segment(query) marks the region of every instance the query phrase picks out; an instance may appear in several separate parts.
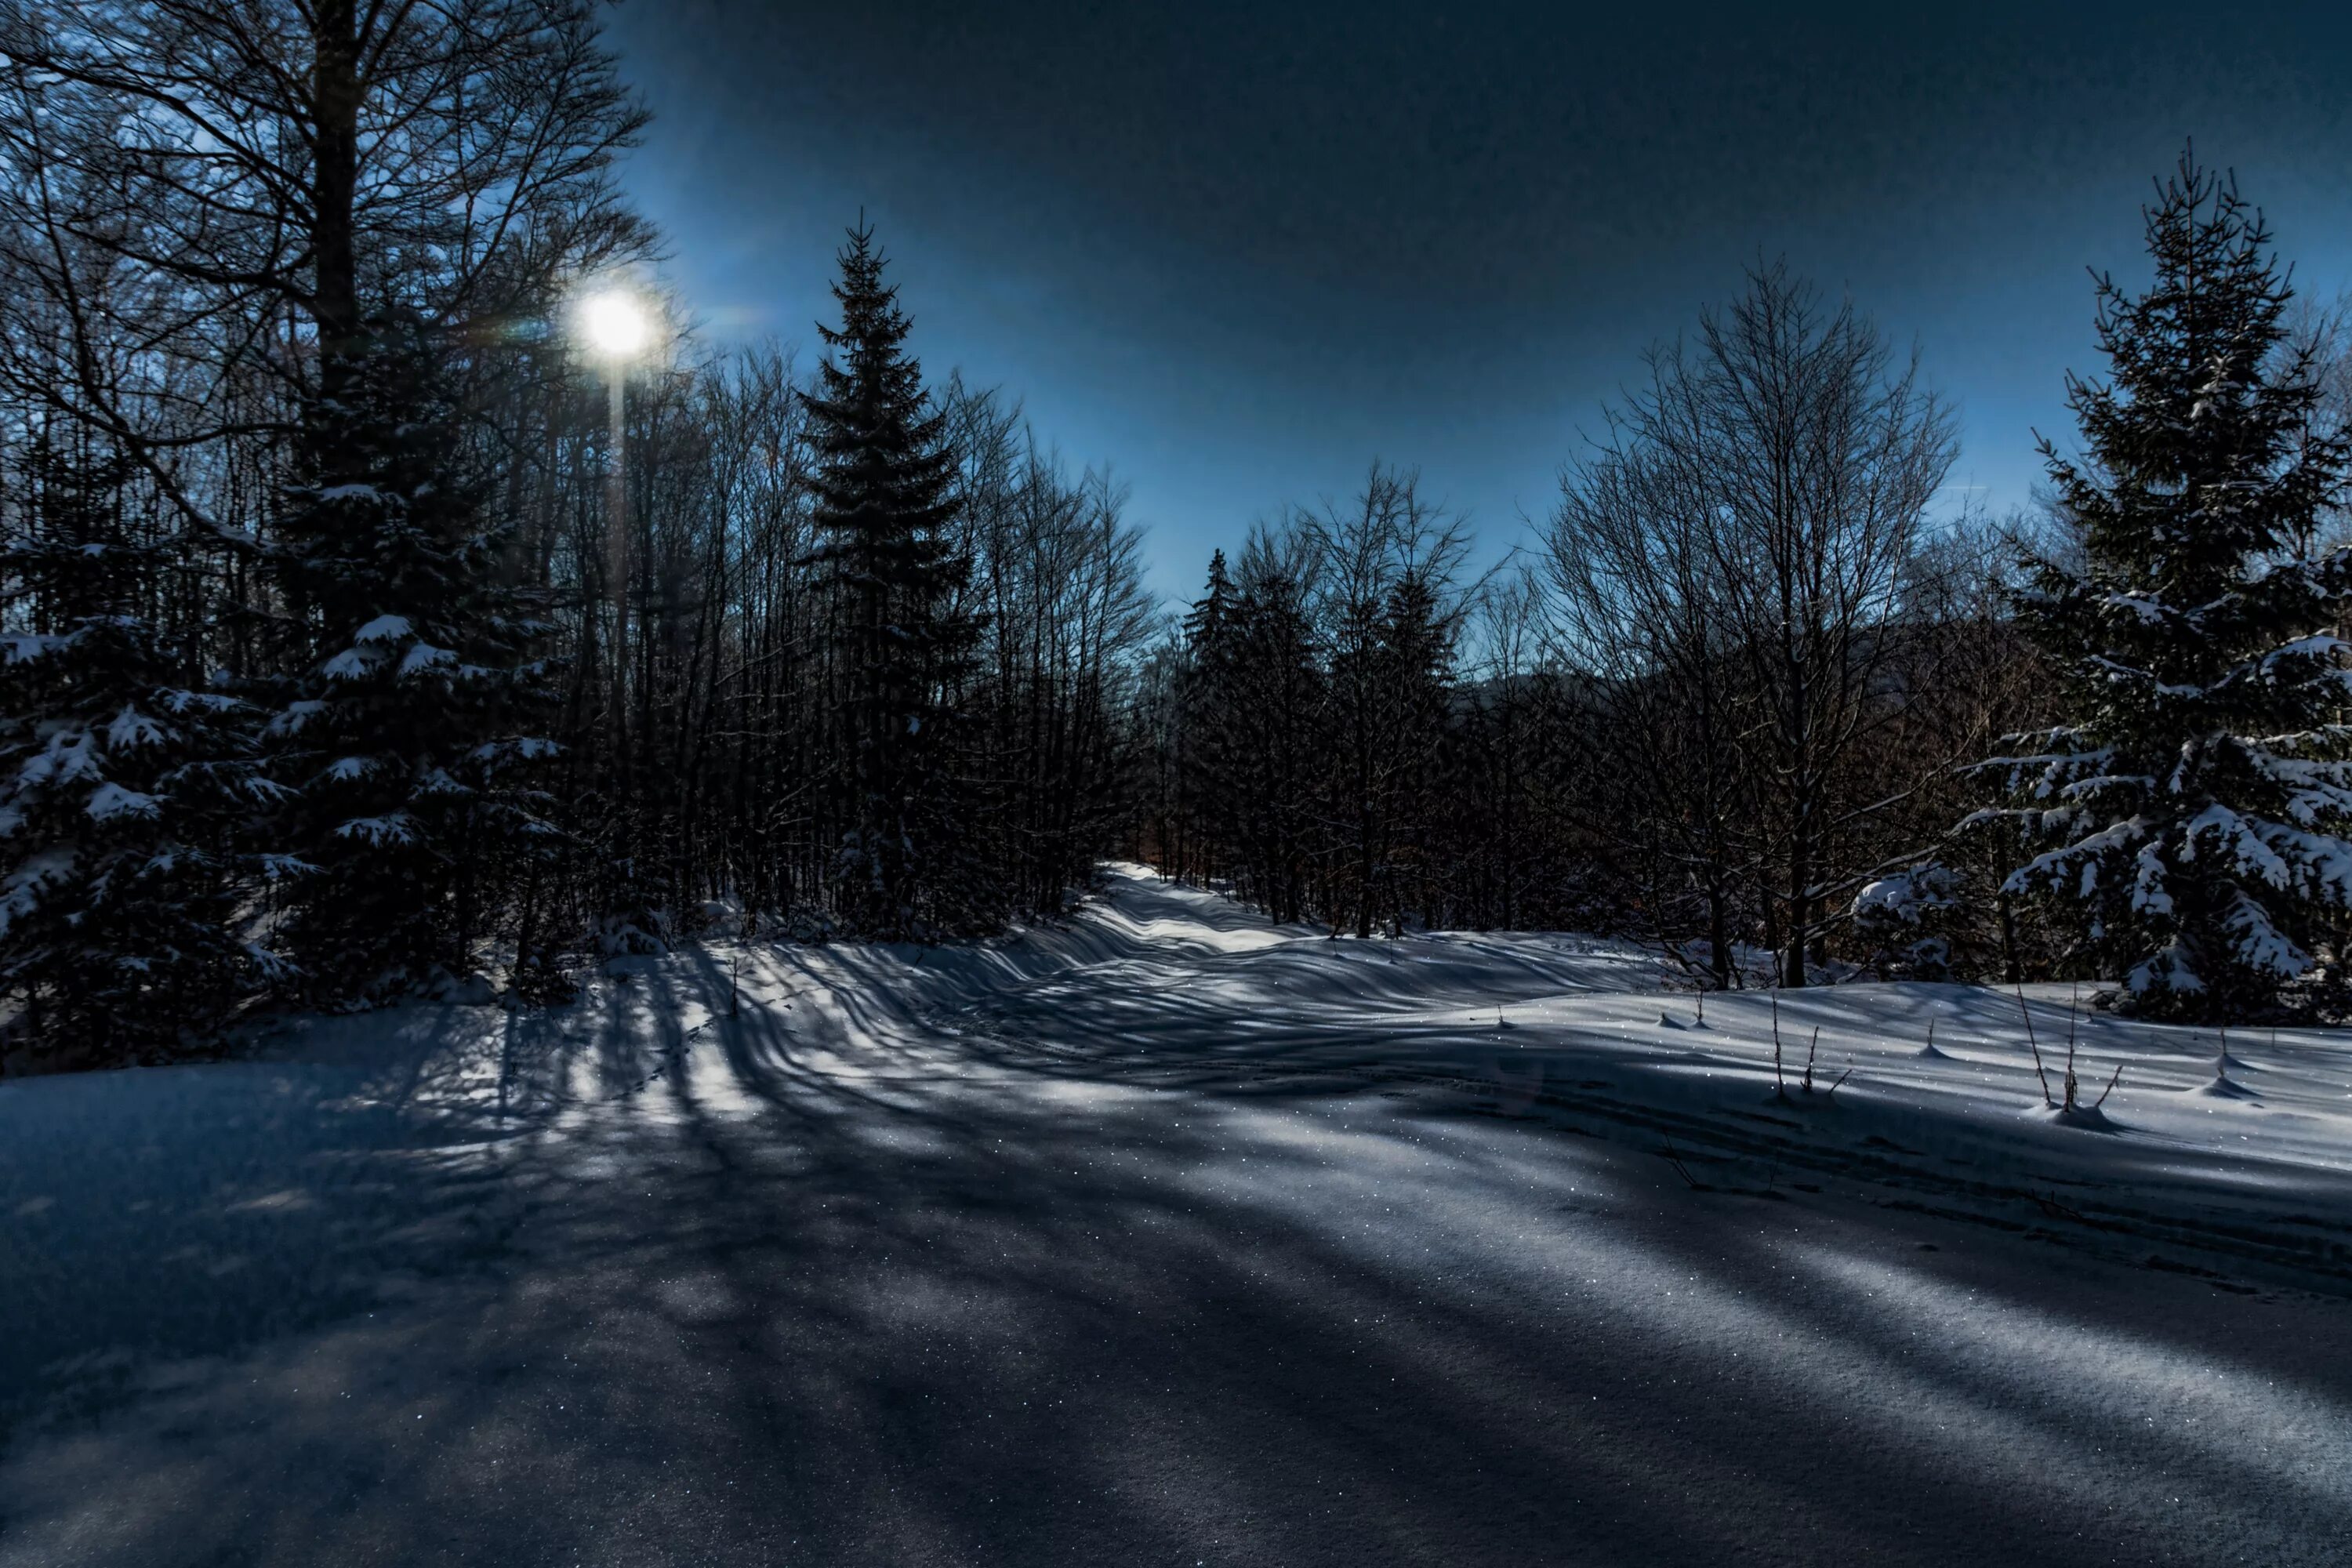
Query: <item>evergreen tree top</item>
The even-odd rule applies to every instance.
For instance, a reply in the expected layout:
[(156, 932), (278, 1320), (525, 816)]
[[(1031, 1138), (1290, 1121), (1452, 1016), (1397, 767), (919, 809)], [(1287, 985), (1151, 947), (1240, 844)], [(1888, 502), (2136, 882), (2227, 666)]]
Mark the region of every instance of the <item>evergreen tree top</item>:
[[(849, 429), (834, 433), (837, 440), (853, 434), (868, 437), (881, 434), (887, 419), (922, 411), (925, 403), (919, 360), (904, 350), (912, 324), (898, 302), (897, 287), (883, 280), (888, 258), (875, 245), (872, 226), (864, 225), (848, 231), (848, 242), (836, 255), (841, 275), (831, 287), (842, 310), (842, 326), (815, 323), (822, 341), (838, 354), (828, 354), (818, 369), (825, 395), (815, 400)], [(935, 415), (921, 423), (936, 428), (942, 421)]]
[(2334, 499), (2339, 459), (2306, 443), (2323, 394), (2310, 344), (2288, 345), (2285, 312), (2294, 294), (2262, 215), (2241, 196), (2233, 176), (2200, 170), (2186, 152), (2176, 173), (2158, 184), (2157, 202), (2143, 209), (2154, 279), (2138, 294), (2097, 273), (2096, 339), (2111, 367), (2105, 381), (2069, 375), (2068, 400), (2089, 449), (2080, 464), (2060, 455), (2045, 437), (2041, 446), (2061, 503), (2079, 525), (2092, 578), (2103, 586), (2186, 613), (2225, 592), (2250, 559), (2293, 548), (2306, 541), (2315, 512)]
[(1195, 601), (1183, 619), (1183, 631), (1187, 643), (1195, 647), (1222, 632), (1231, 614), (1232, 586), (1224, 552), (1220, 548), (1213, 551), (1202, 595)]
[[(806, 399), (815, 422), (812, 438), (821, 459), (812, 481), (819, 500), (819, 526), (861, 535), (865, 548), (907, 552), (915, 537), (941, 526), (957, 510), (951, 491), (953, 453), (946, 438), (946, 413), (931, 406), (923, 388), (919, 361), (904, 350), (911, 324), (883, 277), (887, 259), (874, 243), (872, 227), (860, 223), (838, 255), (841, 275), (832, 289), (842, 309), (842, 326), (817, 325), (830, 353), (818, 368), (819, 390)], [(869, 560), (855, 569), (891, 574), (889, 564)], [(919, 572), (925, 563), (909, 557), (899, 569)]]

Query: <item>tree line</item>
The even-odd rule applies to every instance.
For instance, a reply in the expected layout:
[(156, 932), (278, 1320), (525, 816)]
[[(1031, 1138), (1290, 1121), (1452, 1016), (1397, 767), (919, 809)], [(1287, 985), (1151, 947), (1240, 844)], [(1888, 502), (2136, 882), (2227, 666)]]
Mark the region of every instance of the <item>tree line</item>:
[(2079, 441), (2043, 440), (2047, 504), (1998, 521), (1947, 498), (1958, 443), (1951, 412), (1868, 317), (1773, 265), (1752, 268), (1739, 295), (1648, 355), (1645, 374), (1561, 473), (1559, 499), (1532, 551), (1496, 573), (1471, 574), (1462, 522), (1423, 499), (1414, 475), (1377, 466), (1348, 506), (1294, 510), (1255, 530), (1235, 563), (1223, 557), (1142, 689), (1152, 763), (1141, 833), (1159, 865), (1333, 931), (1534, 925), (1614, 931), (1653, 942), (1699, 986), (1790, 985), (1850, 976), (2098, 982), (2100, 1001), (2146, 1016), (2214, 1019), (2342, 1013), (2352, 880), (2352, 668), (2342, 636), (2352, 572), (2341, 529), (2351, 447), (2339, 320), (2294, 309), (2287, 270), (2235, 182), (2184, 158), (2144, 212), (2153, 281), (2139, 292), (2098, 277), (2095, 328), (2107, 373), (2068, 382)]
[(1846, 973), (2105, 977), (2150, 1012), (2241, 1015), (2327, 991), (2352, 891), (2335, 523), (2347, 461), (2342, 373), (2233, 186), (2185, 163), (2149, 210), (2151, 289), (2100, 289), (2107, 379), (2074, 384), (2081, 449), (2048, 447), (2054, 502), (2032, 527), (1947, 506), (1953, 416), (1864, 314), (1771, 266), (1668, 346), (1572, 462), (1534, 546), (1482, 571), (1470, 528), (1406, 468), (1372, 463), (1358, 493), (1262, 521), (1178, 617), (1144, 591), (1140, 536), (1108, 471), (1066, 465), (1006, 394), (924, 374), (876, 236), (850, 230), (817, 353), (705, 348), (684, 332), (630, 364), (583, 353), (572, 318), (585, 293), (654, 275), (659, 241), (617, 192), (614, 164), (645, 127), (585, 0), (456, 0), (432, 7), (171, 0), (60, 7), (0, 0), (0, 1066), (156, 1060), (205, 1048), (253, 1006), (348, 1007), (464, 990), (558, 1002), (584, 965), (735, 921), (749, 934), (937, 942), (1061, 913), (1114, 853), (1359, 939), (1425, 926), (1578, 927), (1654, 941), (1700, 984), (1805, 984)]
[(0, 20), (0, 910), (5, 1061), (18, 1068), (156, 1059), (200, 1048), (252, 1005), (356, 1006), (494, 984), (521, 1001), (561, 999), (582, 964), (739, 918), (755, 931), (936, 940), (1060, 910), (1121, 830), (1124, 729), (1152, 615), (1122, 490), (1102, 471), (1071, 469), (1003, 393), (924, 378), (871, 232), (850, 235), (820, 363), (775, 349), (699, 351), (689, 339), (623, 367), (583, 351), (572, 315), (588, 289), (650, 277), (659, 240), (619, 196), (614, 164), (646, 123), (600, 37), (592, 0), (467, 0), (427, 7), (168, 1), (65, 9), (12, 0)]

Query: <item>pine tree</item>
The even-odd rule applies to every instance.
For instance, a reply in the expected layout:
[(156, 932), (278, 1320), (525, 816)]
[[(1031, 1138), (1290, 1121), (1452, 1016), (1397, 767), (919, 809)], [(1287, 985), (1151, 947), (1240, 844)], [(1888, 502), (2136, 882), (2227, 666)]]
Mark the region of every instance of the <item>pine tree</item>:
[(284, 944), (312, 1002), (365, 1005), (470, 973), (473, 945), (498, 911), (492, 907), (515, 866), (555, 841), (546, 796), (529, 784), (533, 767), (558, 749), (531, 730), (552, 708), (546, 667), (529, 654), (546, 628), (502, 569), (503, 527), (486, 517), (485, 487), (474, 466), (446, 347), (413, 317), (373, 320), (330, 397), (311, 410), (301, 479), (287, 490), (283, 547), (276, 562), (301, 658), (266, 731), (275, 773), (292, 792), (272, 826), (268, 868), (284, 884)]
[(269, 957), (236, 941), (233, 846), (259, 787), (235, 724), (236, 703), (188, 675), (185, 657), (152, 618), (155, 588), (171, 564), (172, 547), (131, 539), (121, 514), (124, 463), (84, 451), (68, 454), (37, 437), (25, 468), (26, 524), (5, 551), (5, 572), (19, 585), (23, 629), (0, 643), (0, 991), (20, 1005), (9, 1032), (36, 1055), (73, 1066), (161, 1060), (201, 1040), (224, 1016), (246, 971)]
[(1448, 785), (1450, 724), (1454, 704), (1454, 628), (1424, 574), (1409, 569), (1391, 589), (1381, 616), (1381, 653), (1388, 692), (1384, 720), (1389, 761), (1382, 786), (1387, 828), (1382, 905), (1395, 930), (1401, 931), (1410, 899), (1404, 883), (1409, 871), (1419, 872), (1418, 907), (1411, 910), (1426, 921), (1433, 910), (1433, 832), (1441, 816), (1440, 795)]
[(1233, 588), (1224, 551), (1213, 549), (1202, 596), (1192, 604), (1182, 621), (1182, 632), (1187, 644), (1197, 652), (1206, 650), (1223, 635), (1233, 614)]
[(1202, 746), (1225, 837), (1237, 852), (1240, 890), (1280, 922), (1297, 922), (1308, 913), (1316, 821), (1327, 804), (1318, 791), (1318, 774), (1332, 749), (1328, 720), (1328, 689), (1304, 584), (1292, 563), (1280, 559), (1272, 542), (1259, 537), (1245, 551), (1231, 622), (1231, 645), (1223, 668), (1219, 721)]
[(948, 531), (956, 512), (954, 457), (942, 415), (925, 396), (919, 362), (904, 349), (909, 328), (868, 226), (850, 231), (834, 292), (844, 314), (841, 327), (818, 327), (829, 353), (809, 402), (816, 456), (814, 522), (822, 542), (812, 557), (834, 599), (835, 798), (843, 832), (835, 873), (842, 912), (853, 926), (875, 934), (909, 934), (931, 923), (970, 923), (977, 915), (949, 762), (953, 691), (969, 670), (977, 626), (956, 607), (968, 568)]
[(2340, 495), (2351, 450), (2341, 433), (2318, 426), (2320, 388), (2311, 351), (2289, 343), (2284, 317), (2291, 293), (2263, 221), (2228, 180), (2200, 171), (2187, 155), (2146, 216), (2155, 281), (2137, 297), (2102, 277), (2097, 327), (2111, 380), (2069, 379), (2070, 400), (2088, 449), (2080, 462), (2042, 447), (2063, 514), (2078, 531), (2080, 562), (2034, 561), (2019, 619), (2064, 674), (2071, 723), (2008, 742), (2014, 753), (1988, 764), (2015, 794), (2011, 805), (1970, 819), (1979, 828), (2007, 823), (2045, 847), (2006, 883), (2065, 917), (2084, 940), (2083, 957), (2124, 979), (2121, 1005), (2147, 1016), (2229, 1018), (2264, 1007), (2312, 971), (2332, 925), (2352, 903), (2352, 762), (2347, 762), (2347, 645), (2333, 633), (2352, 605), (2352, 557), (2306, 553), (2316, 515)]
[(1233, 678), (1234, 597), (1225, 553), (1213, 550), (1202, 595), (1181, 620), (1170, 734), (1174, 827), (1169, 846), (1176, 875), (1216, 876), (1223, 868), (1220, 851), (1229, 845), (1231, 760), (1226, 754)]

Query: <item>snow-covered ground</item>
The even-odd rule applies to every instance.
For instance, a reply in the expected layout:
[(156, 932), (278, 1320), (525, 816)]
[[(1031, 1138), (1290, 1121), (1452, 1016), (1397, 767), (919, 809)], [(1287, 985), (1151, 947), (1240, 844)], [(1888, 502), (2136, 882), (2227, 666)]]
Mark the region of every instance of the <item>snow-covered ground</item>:
[[(1142, 1563), (2040, 1562), (2331, 1563), (2352, 1560), (2352, 1054), (2327, 1032), (2231, 1037), (2225, 1089), (2211, 1033), (2074, 1020), (2085, 1100), (2125, 1069), (2098, 1119), (2046, 1111), (2015, 998), (1948, 986), (1847, 986), (1781, 998), (1784, 1094), (1774, 1088), (1771, 996), (1670, 994), (1642, 952), (1575, 937), (1460, 935), (1334, 943), (1126, 868), (1070, 926), (949, 951), (712, 946), (649, 961), (551, 1014), (438, 1006), (289, 1025), (259, 1061), (0, 1084), (0, 1563)], [(2053, 1088), (2070, 1033), (2066, 994), (2030, 995)]]

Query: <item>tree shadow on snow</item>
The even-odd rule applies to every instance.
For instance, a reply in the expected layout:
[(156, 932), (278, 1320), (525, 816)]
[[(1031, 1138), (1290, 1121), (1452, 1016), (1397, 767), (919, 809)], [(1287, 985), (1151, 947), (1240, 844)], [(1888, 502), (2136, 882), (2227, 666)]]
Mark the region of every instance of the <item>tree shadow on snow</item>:
[[(581, 1007), (530, 1017), (417, 1008), (305, 1042), (296, 1061), (197, 1070), (131, 1095), (62, 1081), (45, 1102), (0, 1095), (0, 1215), (10, 1215), (0, 1337), (20, 1429), (0, 1477), (0, 1563), (61, 1558), (75, 1542), (122, 1563), (391, 1561), (969, 1563), (1133, 1561), (1588, 1563), (2080, 1561), (2084, 1542), (2052, 1522), (2116, 1469), (2019, 1463), (2081, 1438), (2067, 1399), (2027, 1377), (1998, 1388), (1916, 1335), (1970, 1291), (2017, 1279), (1913, 1254), (1874, 1285), (1916, 1227), (1857, 1224), (1865, 1256), (1780, 1248), (1746, 1206), (1666, 1189), (1669, 1224), (1638, 1221), (1631, 1184), (1670, 1180), (1653, 1158), (1527, 1125), (1470, 1139), (1456, 1108), (1393, 1102), (1335, 1026), (1243, 1018), (1201, 1047), (1198, 996), (1097, 997), (1011, 953), (940, 959), (982, 969), (970, 1002), (922, 1017), (898, 984), (909, 954), (835, 949), (820, 969), (696, 950), (651, 964)], [(2210, 1519), (2215, 1544), (2283, 1563), (2352, 1510), (2190, 1432), (2128, 1436)], [(2164, 1340), (2153, 1302), (2130, 1355), (2075, 1373), (2116, 1383), (2206, 1352), (2194, 1330)], [(2101, 1544), (2129, 1559), (2163, 1553), (2128, 1517), (2102, 1524)], [(1870, 1386), (1903, 1388), (1898, 1415), (1868, 1415)]]

